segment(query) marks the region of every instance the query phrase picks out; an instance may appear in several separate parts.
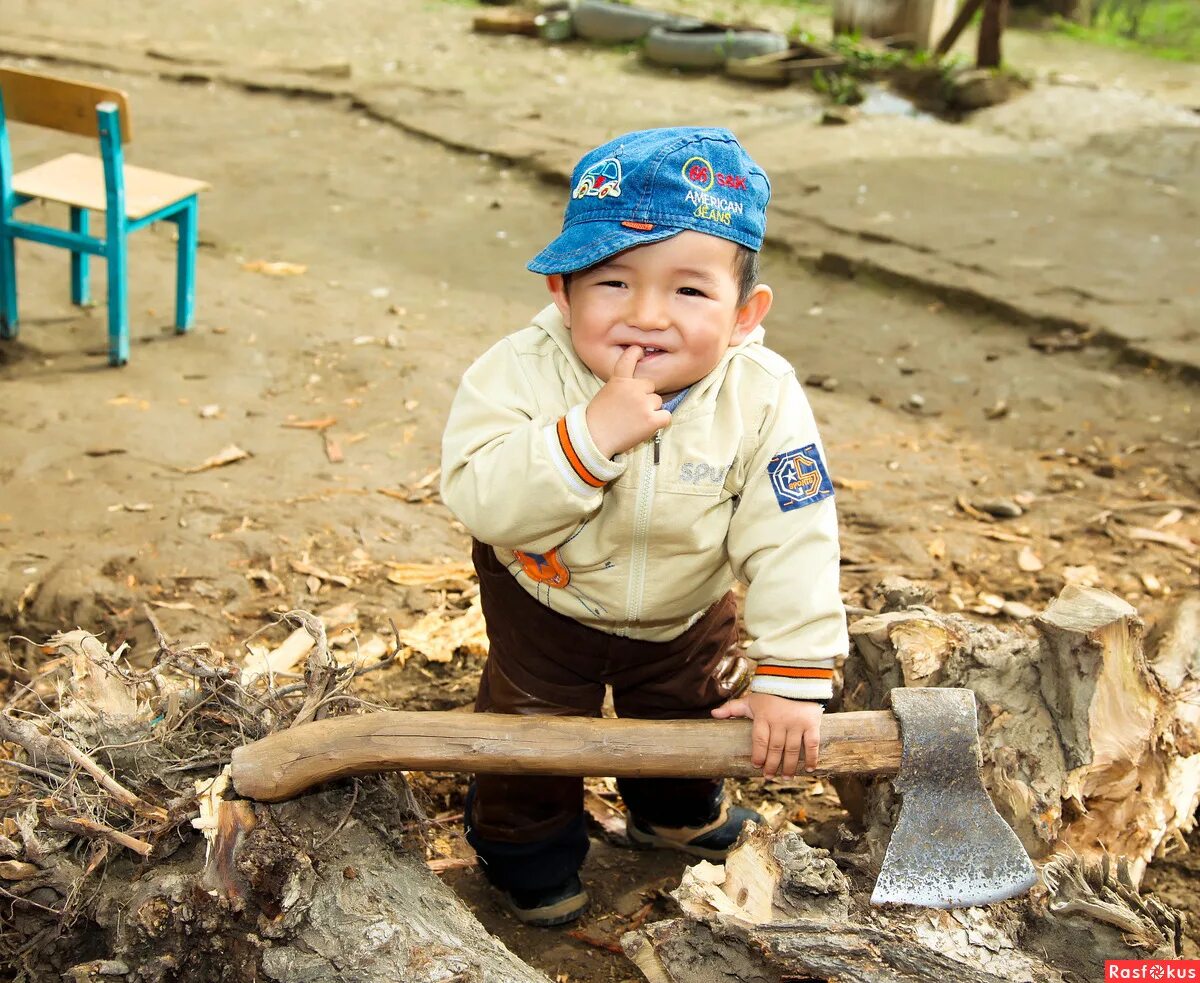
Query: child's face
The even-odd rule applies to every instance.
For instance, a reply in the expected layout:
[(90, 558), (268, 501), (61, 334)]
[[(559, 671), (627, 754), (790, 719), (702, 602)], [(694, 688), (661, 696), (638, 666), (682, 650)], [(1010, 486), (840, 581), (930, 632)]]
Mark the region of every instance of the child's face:
[(581, 274), (573, 274), (568, 295), (561, 276), (548, 276), (549, 288), (569, 330), (576, 353), (598, 378), (607, 382), (621, 353), (631, 345), (641, 346), (646, 353), (636, 366), (635, 377), (652, 380), (657, 394), (672, 395), (701, 379), (715, 368), (728, 348), (741, 342), (764, 318), (771, 304), (771, 289), (760, 284), (744, 304), (739, 305), (734, 265), (737, 247), (732, 241), (688, 230), (665, 240), (628, 250)]

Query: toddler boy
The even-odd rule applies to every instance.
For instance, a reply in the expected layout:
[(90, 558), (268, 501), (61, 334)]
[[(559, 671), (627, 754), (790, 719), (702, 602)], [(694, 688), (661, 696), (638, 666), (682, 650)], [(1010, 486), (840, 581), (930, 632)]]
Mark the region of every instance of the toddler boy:
[[(465, 372), (444, 434), (442, 497), (472, 535), (490, 647), (476, 703), (478, 712), (598, 716), (609, 684), (617, 715), (641, 718), (752, 717), (752, 759), (767, 777), (817, 765), (821, 709), (830, 697), (833, 660), (847, 649), (833, 490), (814, 420), (791, 365), (763, 345), (762, 321), (772, 305), (771, 289), (756, 281), (770, 187), (766, 176), (727, 129), (671, 128), (630, 133), (589, 152), (574, 170), (562, 233), (528, 265), (546, 278), (553, 302), (526, 328), (498, 342)], [(478, 775), (467, 797), (465, 827), (485, 873), (520, 920), (535, 925), (560, 924), (578, 917), (588, 901), (577, 873), (588, 850), (581, 778)], [(721, 861), (753, 811), (728, 804), (720, 780), (622, 779), (631, 839)], [(754, 672), (744, 696), (731, 583), (735, 576), (747, 585), (744, 615)]]

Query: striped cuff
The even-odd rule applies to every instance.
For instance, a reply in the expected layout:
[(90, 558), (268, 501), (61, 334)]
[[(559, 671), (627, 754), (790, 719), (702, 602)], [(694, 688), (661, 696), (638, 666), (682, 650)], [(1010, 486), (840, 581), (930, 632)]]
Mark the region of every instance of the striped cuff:
[(784, 664), (760, 662), (750, 685), (751, 691), (769, 694), (796, 700), (827, 701), (832, 698), (832, 669), (828, 668), (798, 666), (793, 664)]
[(570, 409), (566, 416), (544, 429), (548, 451), (559, 472), (573, 492), (583, 497), (589, 497), (625, 471), (625, 465), (606, 459), (596, 447), (586, 424), (586, 404), (578, 404)]

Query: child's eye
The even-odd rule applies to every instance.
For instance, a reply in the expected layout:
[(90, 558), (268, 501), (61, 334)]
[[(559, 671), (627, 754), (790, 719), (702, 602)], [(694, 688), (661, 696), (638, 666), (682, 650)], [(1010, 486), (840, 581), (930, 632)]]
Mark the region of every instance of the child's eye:
[(685, 296), (696, 297), (703, 297), (708, 296), (702, 291), (693, 287), (683, 287), (679, 289), (679, 293)]
[(598, 285), (617, 288), (623, 288), (627, 285), (623, 281), (615, 280), (607, 280), (603, 281), (600, 281)]

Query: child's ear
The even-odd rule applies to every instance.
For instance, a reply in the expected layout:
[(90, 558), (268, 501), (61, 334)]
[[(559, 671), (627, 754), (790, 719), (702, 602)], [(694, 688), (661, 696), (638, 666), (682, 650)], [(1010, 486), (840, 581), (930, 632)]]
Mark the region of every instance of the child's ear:
[(731, 344), (740, 344), (766, 317), (773, 303), (773, 293), (770, 287), (764, 284), (759, 284), (753, 290), (745, 302), (739, 307), (735, 322), (735, 328), (731, 338)]
[(566, 284), (563, 275), (553, 274), (546, 277), (547, 288), (551, 294), (555, 304), (561, 313), (565, 325), (569, 330), (570, 324), (570, 307)]

